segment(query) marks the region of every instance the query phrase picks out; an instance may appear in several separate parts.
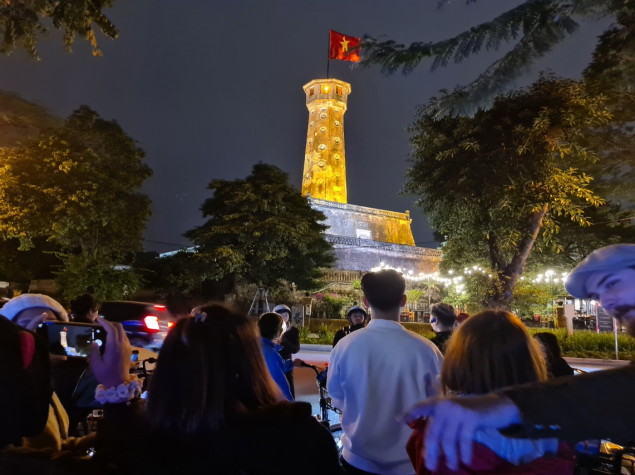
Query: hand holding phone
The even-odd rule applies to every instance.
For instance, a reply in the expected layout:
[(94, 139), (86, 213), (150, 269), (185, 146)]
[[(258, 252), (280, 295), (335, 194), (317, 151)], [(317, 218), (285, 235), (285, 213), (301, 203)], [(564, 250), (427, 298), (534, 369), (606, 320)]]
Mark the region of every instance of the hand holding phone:
[(100, 319), (99, 322), (108, 336), (107, 340), (101, 348), (101, 352), (96, 346), (91, 355), (90, 364), (97, 380), (106, 387), (116, 387), (120, 384), (129, 380), (130, 367), (132, 356), (132, 349), (130, 345), (129, 340), (121, 324), (110, 322), (104, 319)]

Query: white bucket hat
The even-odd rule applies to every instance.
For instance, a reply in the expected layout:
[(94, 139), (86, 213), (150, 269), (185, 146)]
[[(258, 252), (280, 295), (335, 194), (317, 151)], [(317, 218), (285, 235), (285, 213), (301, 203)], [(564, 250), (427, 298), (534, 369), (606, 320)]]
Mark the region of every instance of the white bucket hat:
[(0, 314), (8, 319), (13, 321), (18, 315), (22, 311), (30, 308), (39, 307), (50, 309), (58, 315), (61, 320), (65, 321), (69, 321), (68, 314), (62, 305), (51, 297), (40, 294), (23, 294), (8, 301), (0, 310)]

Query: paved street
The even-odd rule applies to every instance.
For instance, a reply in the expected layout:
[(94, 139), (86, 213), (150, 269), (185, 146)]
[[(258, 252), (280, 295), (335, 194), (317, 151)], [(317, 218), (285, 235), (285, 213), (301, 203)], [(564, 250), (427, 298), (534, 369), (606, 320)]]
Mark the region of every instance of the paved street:
[[(295, 376), (296, 392), (296, 400), (310, 402), (313, 406), (313, 413), (319, 413), (319, 397), (318, 388), (315, 379), (315, 373), (310, 368), (295, 368), (294, 372)], [(302, 350), (294, 357), (301, 359), (310, 364), (322, 367), (329, 361), (330, 349), (328, 346), (316, 345), (303, 345)], [(572, 367), (580, 369), (587, 372), (592, 372), (600, 370), (615, 368), (628, 364), (628, 361), (617, 361), (597, 360), (578, 358), (565, 358)]]
[[(623, 360), (618, 361), (610, 360), (600, 360), (581, 358), (564, 358), (572, 367), (581, 369), (588, 372), (620, 367), (629, 364), (629, 361)], [(330, 354), (330, 347), (323, 345), (303, 345), (302, 350), (294, 357), (302, 359), (309, 363), (322, 366), (327, 362)]]

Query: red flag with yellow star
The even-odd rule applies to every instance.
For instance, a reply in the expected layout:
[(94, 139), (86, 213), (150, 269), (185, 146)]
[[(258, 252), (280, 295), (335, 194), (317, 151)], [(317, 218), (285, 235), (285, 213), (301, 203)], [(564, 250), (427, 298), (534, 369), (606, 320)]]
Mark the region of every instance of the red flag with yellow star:
[(359, 62), (360, 58), (358, 51), (355, 47), (359, 44), (360, 38), (344, 35), (330, 29), (330, 38), (329, 59), (336, 59), (346, 61)]

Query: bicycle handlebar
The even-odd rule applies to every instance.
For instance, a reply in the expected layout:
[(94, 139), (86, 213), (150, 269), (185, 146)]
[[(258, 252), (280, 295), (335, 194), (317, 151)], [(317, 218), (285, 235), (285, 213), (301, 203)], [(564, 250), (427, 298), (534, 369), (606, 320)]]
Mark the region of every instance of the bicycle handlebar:
[(303, 361), (302, 360), (301, 367), (304, 367), (312, 369), (316, 374), (316, 376), (320, 376), (319, 375), (322, 370), (322, 369), (317, 367), (317, 366), (309, 364)]

